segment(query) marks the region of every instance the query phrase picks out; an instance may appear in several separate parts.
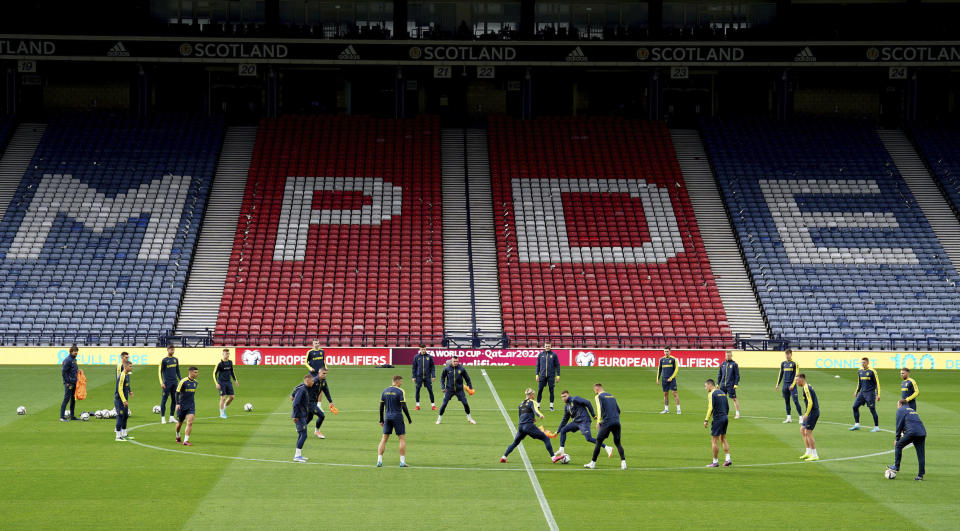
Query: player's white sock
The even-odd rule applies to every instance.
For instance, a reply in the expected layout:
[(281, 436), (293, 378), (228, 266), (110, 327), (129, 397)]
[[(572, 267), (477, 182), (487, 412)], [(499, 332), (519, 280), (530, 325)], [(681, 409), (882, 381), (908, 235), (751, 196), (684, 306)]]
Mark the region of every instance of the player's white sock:
[(190, 441), (189, 440), (189, 435), (185, 435), (184, 438), (184, 442)]
[(418, 402), (415, 403), (416, 407), (419, 407), (420, 405), (420, 403)]
[(400, 464), (405, 464), (405, 456), (400, 456)]
[(664, 406), (664, 411), (669, 411), (669, 406), (667, 405)]
[(860, 427), (860, 423), (859, 422), (855, 422), (855, 426), (854, 424), (855, 427)]
[(816, 449), (811, 449), (811, 455), (818, 457), (818, 454)]
[(726, 455), (725, 453), (725, 461), (732, 461), (731, 456), (728, 452)]
[(717, 464), (718, 463), (718, 459), (716, 458), (714, 458), (713, 461), (714, 464)]
[(382, 464), (382, 455), (378, 455), (377, 459), (377, 463), (380, 464)]
[(549, 406), (551, 409), (554, 408), (554, 404), (552, 401), (549, 405)]
[(295, 458), (298, 458), (302, 456), (302, 450), (299, 448), (298, 447), (295, 451)]
[(560, 446), (558, 452), (556, 453), (562, 455), (564, 452), (564, 447), (562, 446)]
[(738, 410), (736, 410), (735, 413), (736, 416), (739, 416), (740, 415), (740, 411)]
[(806, 448), (805, 451), (805, 455), (813, 455), (813, 450), (809, 448)]
[(436, 421), (436, 424), (440, 424), (442, 419), (442, 415), (440, 417), (439, 415)]
[(676, 412), (678, 415), (681, 414), (681, 409), (679, 405), (678, 405), (676, 409)]
[(467, 414), (466, 416), (468, 420), (468, 421), (472, 421), (473, 420), (470, 414)]
[(166, 417), (161, 414), (161, 424), (166, 424)]
[(625, 460), (622, 460), (621, 463), (621, 468), (622, 470), (626, 470), (627, 469), (627, 465)]
[(431, 407), (435, 407), (435, 403), (431, 402)]

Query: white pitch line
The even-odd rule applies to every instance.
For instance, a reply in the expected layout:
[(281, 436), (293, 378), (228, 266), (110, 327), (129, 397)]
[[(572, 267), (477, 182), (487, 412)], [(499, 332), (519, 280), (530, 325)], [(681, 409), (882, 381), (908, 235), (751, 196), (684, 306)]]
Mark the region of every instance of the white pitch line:
[[(531, 483), (536, 494), (550, 531), (558, 531), (559, 528), (534, 470), (522, 444), (522, 442), (517, 448), (521, 457)], [(511, 434), (516, 435), (517, 431), (504, 406), (491, 380), (484, 369), (481, 369), (481, 373), (484, 378), (499, 409), (504, 419), (507, 424)]]

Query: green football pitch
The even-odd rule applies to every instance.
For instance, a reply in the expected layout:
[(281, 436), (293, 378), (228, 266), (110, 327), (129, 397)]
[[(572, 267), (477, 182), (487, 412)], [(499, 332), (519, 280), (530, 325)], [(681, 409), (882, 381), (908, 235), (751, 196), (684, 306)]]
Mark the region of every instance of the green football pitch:
[[(892, 371), (881, 371), (881, 433), (849, 432), (856, 371), (806, 371), (820, 398), (822, 416), (815, 432), (821, 462), (800, 463), (803, 446), (797, 423), (783, 424), (784, 409), (774, 370), (744, 370), (740, 392), (743, 418), (729, 421), (733, 468), (705, 469), (710, 460), (709, 436), (702, 425), (707, 403), (702, 381), (716, 372), (684, 368), (679, 375), (682, 414), (658, 415), (663, 400), (652, 369), (566, 368), (557, 389), (557, 412), (546, 412), (545, 426), (554, 431), (561, 420), (560, 389), (594, 400), (591, 384), (600, 380), (617, 398), (622, 410), (623, 438), (629, 469), (621, 472), (618, 459), (601, 454), (596, 470), (583, 469), (593, 448), (578, 433), (571, 434), (565, 445), (571, 464), (551, 464), (541, 442), (527, 439), (523, 444), (530, 461), (529, 470), (517, 450), (504, 465), (497, 461), (514, 436), (496, 401), (498, 395), (513, 425), (524, 388), (534, 385), (531, 368), (468, 368), (477, 393), (469, 399), (477, 425), (467, 424), (461, 404), (453, 400), (440, 426), (424, 390), (421, 411), (413, 411), (413, 391), (408, 366), (395, 369), (333, 368), (328, 377), (339, 415), (329, 415), (322, 429), (327, 439), (308, 438), (304, 451), (308, 464), (293, 463), (296, 433), (290, 418), (289, 392), (303, 377), (301, 368), (239, 367), (238, 395), (225, 420), (218, 418), (216, 391), (207, 366), (201, 368), (197, 419), (189, 448), (174, 443), (173, 427), (151, 412), (161, 397), (155, 367), (135, 369), (129, 429), (135, 441), (114, 442), (113, 420), (63, 423), (56, 421), (62, 392), (58, 367), (0, 367), (0, 482), (0, 528), (270, 528), (327, 527), (340, 529), (447, 528), (579, 529), (694, 528), (960, 528), (960, 411), (956, 373), (927, 371), (914, 373), (921, 391), (917, 408), (928, 430), (926, 481), (914, 482), (917, 464), (913, 448), (906, 449), (900, 476), (892, 482), (883, 478), (883, 469), (893, 462), (893, 423), (900, 376)], [(377, 411), (380, 393), (395, 372), (402, 374), (414, 421), (408, 428), (407, 469), (399, 469), (396, 438), (388, 443), (383, 469), (374, 468), (380, 432)], [(78, 412), (112, 408), (114, 367), (87, 366), (88, 398), (77, 405)], [(869, 410), (862, 408), (862, 423), (871, 426)], [(27, 406), (27, 416), (14, 414), (19, 405)], [(246, 402), (254, 404), (253, 413), (241, 410)]]

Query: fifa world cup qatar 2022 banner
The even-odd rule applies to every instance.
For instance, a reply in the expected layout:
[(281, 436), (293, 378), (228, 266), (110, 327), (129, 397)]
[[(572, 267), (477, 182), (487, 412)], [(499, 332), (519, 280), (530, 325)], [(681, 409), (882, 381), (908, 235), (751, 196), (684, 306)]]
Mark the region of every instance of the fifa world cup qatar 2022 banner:
[[(447, 349), (427, 348), (428, 352), (433, 356), (436, 365), (441, 366), (454, 356), (458, 357), (460, 363), (464, 365), (497, 366), (535, 366), (541, 349)], [(393, 363), (397, 365), (410, 365), (419, 350), (415, 348), (393, 348)], [(570, 350), (564, 349), (554, 349), (562, 366), (570, 366)]]
[[(235, 347), (235, 364), (240, 365), (291, 366), (304, 365), (306, 353), (311, 349), (307, 347)], [(376, 366), (390, 363), (390, 348), (323, 348), (325, 355), (326, 366)]]

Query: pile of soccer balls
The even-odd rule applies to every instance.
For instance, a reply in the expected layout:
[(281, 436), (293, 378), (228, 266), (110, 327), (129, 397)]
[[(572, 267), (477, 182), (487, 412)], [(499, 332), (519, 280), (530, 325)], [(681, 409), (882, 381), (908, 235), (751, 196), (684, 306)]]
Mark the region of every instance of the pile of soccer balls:
[(105, 419), (114, 418), (118, 415), (116, 409), (106, 410), (99, 410), (94, 412), (94, 416), (99, 419)]

